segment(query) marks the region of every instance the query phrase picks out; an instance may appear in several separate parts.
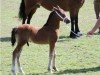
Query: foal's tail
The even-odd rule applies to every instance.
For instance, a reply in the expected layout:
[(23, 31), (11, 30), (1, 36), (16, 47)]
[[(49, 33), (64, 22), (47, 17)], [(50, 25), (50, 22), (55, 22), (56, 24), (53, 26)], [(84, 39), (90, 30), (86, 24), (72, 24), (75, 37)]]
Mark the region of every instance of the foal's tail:
[(19, 17), (20, 19), (24, 18), (25, 14), (25, 5), (24, 0), (22, 0), (21, 5), (20, 3), (19, 13)]
[(16, 41), (16, 36), (15, 36), (17, 32), (17, 28), (13, 28), (12, 30), (11, 37), (11, 42), (13, 47)]

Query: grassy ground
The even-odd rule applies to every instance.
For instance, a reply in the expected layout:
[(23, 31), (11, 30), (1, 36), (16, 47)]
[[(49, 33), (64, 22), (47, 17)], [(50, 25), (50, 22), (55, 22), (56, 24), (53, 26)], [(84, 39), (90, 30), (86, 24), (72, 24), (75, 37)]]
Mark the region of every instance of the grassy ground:
[[(60, 71), (53, 73), (56, 75), (100, 75), (100, 35), (95, 34), (92, 38), (86, 37), (86, 33), (93, 27), (96, 21), (93, 6), (93, 1), (91, 0), (86, 0), (84, 5), (81, 9), (79, 15), (79, 25), (80, 29), (83, 34), (83, 36), (77, 39), (72, 39), (68, 38), (70, 31), (70, 23), (68, 26), (64, 23), (61, 22), (60, 35), (60, 36), (57, 43), (56, 44), (56, 48), (57, 54), (56, 61), (57, 67), (59, 70)], [(1, 3), (1, 14), (0, 33), (0, 55), (0, 69), (1, 75), (10, 75), (11, 73), (11, 65), (12, 53), (15, 47), (11, 47), (10, 38), (12, 28), (21, 24), (21, 20), (20, 22), (17, 17), (19, 8), (20, 1), (18, 0), (2, 0)], [(48, 52), (49, 46), (47, 45), (39, 45), (31, 43), (30, 42), (30, 46), (28, 48), (27, 45), (24, 46), (22, 54), (20, 60), (21, 63), (24, 71), (25, 71), (26, 75), (49, 75), (48, 71), (47, 73), (48, 57)], [(42, 8), (39, 8), (33, 17), (32, 20), (31, 24), (34, 24), (34, 26), (43, 26), (43, 25), (46, 21), (50, 12), (41, 7)]]

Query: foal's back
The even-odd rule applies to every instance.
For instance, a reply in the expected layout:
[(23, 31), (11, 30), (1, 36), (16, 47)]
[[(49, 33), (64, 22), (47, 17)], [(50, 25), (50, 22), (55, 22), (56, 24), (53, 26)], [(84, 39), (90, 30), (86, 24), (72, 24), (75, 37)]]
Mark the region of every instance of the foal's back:
[[(25, 24), (18, 27), (18, 35), (19, 35), (19, 38), (20, 38), (19, 40), (21, 41), (22, 40), (24, 41), (26, 40), (26, 41), (29, 41), (29, 40), (35, 43), (37, 43), (37, 44), (48, 44), (50, 41), (56, 42), (58, 37), (57, 35), (57, 32), (55, 30), (52, 30), (46, 26), (44, 26), (41, 28), (40, 27), (36, 27), (32, 25)], [(20, 39), (22, 39), (20, 40)]]

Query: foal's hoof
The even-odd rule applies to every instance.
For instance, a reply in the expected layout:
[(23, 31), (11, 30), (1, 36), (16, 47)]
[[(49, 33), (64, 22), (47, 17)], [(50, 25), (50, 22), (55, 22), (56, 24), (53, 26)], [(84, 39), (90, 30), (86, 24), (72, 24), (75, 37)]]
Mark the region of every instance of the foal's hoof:
[(59, 70), (55, 67), (53, 67), (54, 72), (55, 71), (57, 71)]
[(53, 70), (48, 69), (48, 73), (49, 71), (52, 75), (53, 71)]

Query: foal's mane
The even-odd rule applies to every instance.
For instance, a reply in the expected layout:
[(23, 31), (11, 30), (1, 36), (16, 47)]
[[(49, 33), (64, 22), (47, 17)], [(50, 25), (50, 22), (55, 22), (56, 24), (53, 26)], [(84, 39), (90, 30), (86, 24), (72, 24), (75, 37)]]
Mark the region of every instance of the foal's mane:
[(51, 18), (51, 16), (52, 18), (55, 13), (55, 11), (52, 11), (50, 14), (48, 19), (44, 26), (48, 26), (49, 24), (48, 23)]

